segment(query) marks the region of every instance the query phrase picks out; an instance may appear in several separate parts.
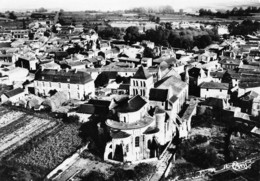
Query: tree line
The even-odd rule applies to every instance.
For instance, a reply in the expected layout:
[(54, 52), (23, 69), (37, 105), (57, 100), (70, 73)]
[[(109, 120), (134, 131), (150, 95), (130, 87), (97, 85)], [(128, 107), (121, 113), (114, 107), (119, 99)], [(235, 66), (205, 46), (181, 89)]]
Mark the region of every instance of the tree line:
[(226, 18), (230, 16), (251, 16), (252, 13), (260, 13), (260, 7), (256, 8), (258, 7), (252, 7), (250, 6), (246, 8), (245, 9), (241, 7), (239, 8), (235, 7), (231, 10), (232, 11), (228, 10), (224, 12), (219, 12), (221, 11), (215, 12), (213, 12), (209, 9), (203, 9), (203, 8), (199, 10), (200, 17), (201, 16), (215, 16), (221, 18)]
[(147, 40), (153, 42), (157, 45), (161, 46), (172, 47), (188, 49), (192, 49), (195, 45), (199, 48), (204, 48), (209, 45), (214, 41), (219, 41), (219, 37), (217, 33), (217, 29), (215, 28), (211, 30), (205, 29), (204, 28), (198, 29), (191, 28), (185, 29), (171, 29), (169, 24), (168, 24), (163, 27), (164, 26), (159, 26), (159, 27), (155, 29), (151, 29), (147, 30), (144, 34), (139, 33), (139, 31), (138, 27), (136, 27), (132, 26), (127, 28), (125, 33), (124, 40), (128, 43), (130, 44), (143, 41), (143, 40)]
[(229, 24), (228, 28), (231, 35), (241, 35), (246, 36), (244, 35), (252, 34), (257, 31), (260, 30), (260, 23), (256, 21), (252, 22), (254, 21), (249, 20), (245, 20), (240, 24), (237, 22), (233, 22)]

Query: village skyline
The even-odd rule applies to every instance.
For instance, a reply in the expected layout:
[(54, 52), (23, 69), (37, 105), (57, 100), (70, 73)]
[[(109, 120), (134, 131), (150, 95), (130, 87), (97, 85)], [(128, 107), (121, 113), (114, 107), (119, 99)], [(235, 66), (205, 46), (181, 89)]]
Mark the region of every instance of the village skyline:
[(139, 7), (150, 8), (159, 8), (163, 6), (171, 6), (176, 12), (180, 9), (197, 10), (201, 8), (213, 9), (218, 10), (223, 10), (232, 9), (233, 7), (260, 6), (260, 0), (232, 0), (227, 4), (225, 0), (220, 0), (216, 1), (212, 0), (208, 1), (209, 0), (199, 0), (195, 1), (187, 0), (166, 0), (158, 1), (154, 0), (150, 1), (145, 0), (141, 1), (133, 0), (129, 1), (121, 0), (113, 0), (107, 1), (103, 0), (99, 0), (91, 2), (87, 1), (79, 0), (73, 0), (75, 1), (67, 0), (65, 1), (61, 0), (57, 0), (54, 2), (50, 0), (42, 0), (38, 1), (32, 0), (22, 0), (18, 1), (12, 0), (0, 0), (1, 6), (0, 11), (8, 11), (6, 10), (16, 11), (33, 10), (38, 8), (43, 7), (49, 10), (56, 10), (63, 9), (67, 11), (83, 11), (88, 10), (105, 11), (109, 11), (126, 10)]

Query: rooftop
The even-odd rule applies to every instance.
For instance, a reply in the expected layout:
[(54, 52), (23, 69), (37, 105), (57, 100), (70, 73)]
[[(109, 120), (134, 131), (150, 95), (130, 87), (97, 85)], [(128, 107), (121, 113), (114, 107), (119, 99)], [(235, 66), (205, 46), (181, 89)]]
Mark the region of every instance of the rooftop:
[(139, 66), (139, 68), (133, 77), (135, 79), (147, 79), (151, 77), (152, 76), (147, 69), (143, 69), (145, 68), (141, 66), (140, 68)]
[(149, 100), (154, 101), (158, 101), (163, 102), (167, 100), (168, 94), (168, 90), (166, 89), (156, 89), (152, 88), (151, 90), (150, 88), (149, 99)]
[(10, 98), (14, 96), (24, 92), (25, 91), (21, 88), (18, 88), (14, 89), (5, 93), (4, 94), (9, 98)]
[(62, 70), (46, 70), (48, 69), (40, 70), (40, 69), (36, 72), (35, 76), (35, 80), (41, 81), (52, 82), (70, 83), (73, 84), (84, 84), (89, 82), (93, 80), (90, 75), (89, 73), (73, 70), (68, 70), (70, 71)]
[(108, 119), (106, 122), (107, 126), (108, 126), (115, 129), (123, 130), (127, 130), (143, 128), (150, 125), (154, 120), (152, 117), (144, 117), (143, 119), (135, 123), (127, 123), (115, 121)]
[(200, 87), (206, 89), (221, 89), (228, 90), (229, 88), (229, 84), (227, 83), (210, 82), (205, 82), (201, 83)]
[(136, 95), (127, 102), (122, 105), (116, 107), (115, 109), (117, 112), (124, 113), (131, 112), (135, 112), (139, 110), (146, 104), (148, 103), (139, 95)]

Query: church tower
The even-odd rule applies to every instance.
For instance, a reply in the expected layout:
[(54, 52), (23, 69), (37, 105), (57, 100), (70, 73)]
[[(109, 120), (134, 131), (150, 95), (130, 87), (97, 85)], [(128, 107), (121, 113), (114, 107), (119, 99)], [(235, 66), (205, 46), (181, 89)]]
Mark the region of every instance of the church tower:
[(131, 78), (130, 85), (130, 96), (140, 95), (141, 96), (148, 99), (150, 90), (153, 86), (153, 76), (149, 73), (147, 69), (145, 69), (142, 65), (137, 71), (133, 77)]

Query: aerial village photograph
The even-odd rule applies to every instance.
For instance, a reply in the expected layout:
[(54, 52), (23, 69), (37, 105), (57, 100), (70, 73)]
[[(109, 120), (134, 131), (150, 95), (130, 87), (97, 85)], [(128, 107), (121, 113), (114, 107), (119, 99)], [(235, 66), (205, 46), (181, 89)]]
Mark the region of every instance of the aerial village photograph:
[(0, 0), (0, 181), (260, 181), (260, 0), (74, 0)]

